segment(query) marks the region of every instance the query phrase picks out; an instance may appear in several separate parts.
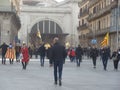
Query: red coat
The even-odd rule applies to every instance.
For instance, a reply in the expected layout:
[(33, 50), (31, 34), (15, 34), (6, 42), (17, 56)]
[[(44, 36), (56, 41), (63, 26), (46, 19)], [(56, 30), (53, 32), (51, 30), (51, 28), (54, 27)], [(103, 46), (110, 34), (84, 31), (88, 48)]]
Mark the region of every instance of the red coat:
[(27, 47), (23, 48), (25, 47), (21, 48), (22, 58), (22, 62), (28, 62), (29, 60), (29, 55), (28, 48)]

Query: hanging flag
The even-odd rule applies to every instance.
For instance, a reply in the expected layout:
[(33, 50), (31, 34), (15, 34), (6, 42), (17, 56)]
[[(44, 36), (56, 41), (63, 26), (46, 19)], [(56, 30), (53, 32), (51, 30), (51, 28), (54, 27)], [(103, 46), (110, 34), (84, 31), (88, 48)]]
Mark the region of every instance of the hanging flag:
[(41, 34), (39, 28), (39, 23), (37, 23), (37, 35), (40, 39), (41, 38)]
[(41, 37), (40, 31), (37, 31), (37, 35), (40, 39)]
[(101, 46), (108, 46), (109, 44), (109, 33), (107, 33), (104, 38), (102, 42), (101, 41)]

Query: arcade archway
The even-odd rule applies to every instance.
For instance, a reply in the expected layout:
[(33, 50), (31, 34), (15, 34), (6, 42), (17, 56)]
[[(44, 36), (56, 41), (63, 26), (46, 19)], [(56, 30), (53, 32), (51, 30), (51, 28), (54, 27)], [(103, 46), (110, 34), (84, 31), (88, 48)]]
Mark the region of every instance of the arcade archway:
[[(63, 44), (64, 44), (65, 38), (68, 34), (67, 33), (63, 33), (63, 30), (61, 28), (56, 22), (48, 20), (44, 20), (42, 21), (41, 21), (35, 24), (32, 28), (30, 34), (30, 40), (29, 38), (30, 41), (29, 42), (34, 45), (35, 45), (35, 46), (40, 44), (40, 43), (42, 39), (42, 42), (49, 43), (51, 44), (54, 37), (56, 37), (56, 36), (60, 38), (60, 42)], [(41, 40), (40, 39), (37, 35), (38, 31), (39, 31), (41, 36)]]

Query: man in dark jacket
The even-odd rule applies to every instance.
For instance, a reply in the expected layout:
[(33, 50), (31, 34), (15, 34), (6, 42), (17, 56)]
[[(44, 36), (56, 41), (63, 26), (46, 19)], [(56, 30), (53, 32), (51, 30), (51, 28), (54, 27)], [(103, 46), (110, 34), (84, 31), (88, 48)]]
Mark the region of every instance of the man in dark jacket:
[(62, 75), (63, 63), (66, 56), (66, 51), (64, 46), (59, 43), (59, 38), (57, 37), (55, 37), (53, 41), (54, 45), (53, 45), (51, 53), (51, 57), (54, 63), (54, 76), (55, 84), (57, 84), (57, 71), (58, 69), (59, 77), (59, 85), (61, 86), (62, 85), (61, 78), (62, 80)]
[(76, 58), (77, 66), (81, 67), (80, 66), (80, 63), (82, 59), (83, 51), (81, 47), (80, 46), (79, 44), (78, 47), (77, 47), (75, 52), (76, 54)]
[(40, 55), (40, 61), (42, 68), (44, 66), (44, 62), (46, 50), (44, 44), (42, 44), (38, 50), (38, 52)]
[(6, 60), (5, 56), (7, 49), (8, 45), (4, 42), (0, 47), (1, 49), (2, 47), (2, 64), (5, 64)]
[(96, 47), (94, 45), (92, 49), (91, 48), (90, 57), (92, 58), (93, 64), (93, 68), (96, 68), (96, 62), (98, 55), (98, 51)]
[(102, 60), (104, 68), (105, 72), (106, 71), (108, 59), (109, 57), (109, 51), (107, 47), (104, 47), (101, 52), (102, 56)]

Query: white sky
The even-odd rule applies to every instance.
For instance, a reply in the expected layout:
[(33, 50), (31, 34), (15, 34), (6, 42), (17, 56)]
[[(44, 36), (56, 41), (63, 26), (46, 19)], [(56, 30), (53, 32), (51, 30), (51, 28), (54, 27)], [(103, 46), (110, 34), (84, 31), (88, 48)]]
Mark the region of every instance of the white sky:
[(58, 2), (65, 1), (63, 0), (55, 0)]

